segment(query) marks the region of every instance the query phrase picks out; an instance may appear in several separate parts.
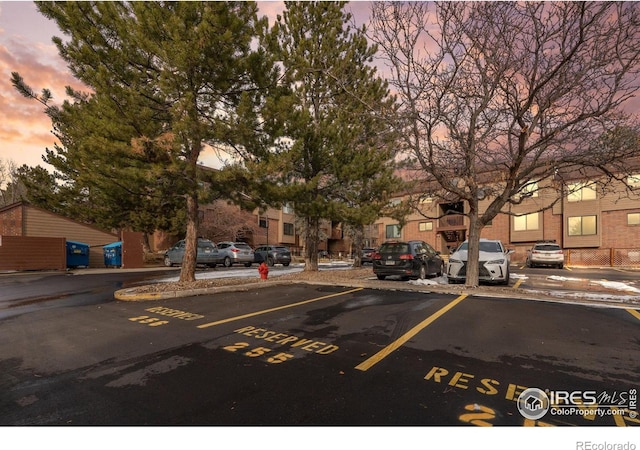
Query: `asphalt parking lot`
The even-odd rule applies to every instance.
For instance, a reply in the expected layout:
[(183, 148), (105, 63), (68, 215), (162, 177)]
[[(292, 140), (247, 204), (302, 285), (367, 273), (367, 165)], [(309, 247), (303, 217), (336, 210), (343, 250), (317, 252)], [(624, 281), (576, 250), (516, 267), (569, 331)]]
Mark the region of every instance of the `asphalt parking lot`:
[(536, 421), (522, 417), (517, 407), (518, 395), (528, 388), (591, 391), (608, 394), (630, 391), (640, 385), (640, 318), (623, 308), (530, 301), (512, 298), (297, 284), (148, 302), (114, 302), (66, 309), (39, 311), (2, 321), (0, 339), (11, 344), (0, 348), (3, 393), (0, 409), (3, 425), (31, 424), (118, 425), (317, 425), (619, 426), (624, 427), (640, 425), (630, 404), (609, 405), (602, 415), (549, 415)]

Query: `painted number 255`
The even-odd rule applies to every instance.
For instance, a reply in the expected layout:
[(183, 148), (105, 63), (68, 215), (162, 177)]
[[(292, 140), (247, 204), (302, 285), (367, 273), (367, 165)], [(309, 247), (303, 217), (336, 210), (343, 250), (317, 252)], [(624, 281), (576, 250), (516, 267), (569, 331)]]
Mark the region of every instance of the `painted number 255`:
[[(239, 342), (234, 344), (223, 347), (226, 351), (235, 352), (247, 349), (243, 354), (249, 357), (253, 357), (253, 358), (262, 356), (272, 351), (271, 349), (264, 347), (256, 347), (248, 350), (250, 344), (246, 342)], [(266, 362), (274, 364), (281, 363), (293, 358), (292, 354), (282, 352), (266, 358)]]

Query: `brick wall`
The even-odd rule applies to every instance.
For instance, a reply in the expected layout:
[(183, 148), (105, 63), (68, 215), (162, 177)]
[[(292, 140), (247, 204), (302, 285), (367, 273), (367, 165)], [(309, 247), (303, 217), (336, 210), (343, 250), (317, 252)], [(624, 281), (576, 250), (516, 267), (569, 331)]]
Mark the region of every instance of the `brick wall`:
[(23, 230), (22, 226), (23, 220), (23, 209), (22, 205), (18, 205), (12, 208), (9, 208), (4, 211), (0, 212), (0, 235), (11, 236), (23, 236)]
[(602, 235), (602, 247), (607, 248), (640, 248), (640, 226), (634, 225), (628, 225), (627, 220), (627, 213), (640, 212), (640, 210), (624, 210), (622, 211), (603, 211), (601, 215)]
[(0, 270), (66, 270), (66, 240), (62, 238), (30, 237), (21, 236), (0, 236)]

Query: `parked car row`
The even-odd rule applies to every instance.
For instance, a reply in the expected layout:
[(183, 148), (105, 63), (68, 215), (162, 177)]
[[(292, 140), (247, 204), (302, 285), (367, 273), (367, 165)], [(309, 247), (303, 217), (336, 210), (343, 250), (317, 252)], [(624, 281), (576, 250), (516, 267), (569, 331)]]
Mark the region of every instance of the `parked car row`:
[[(446, 273), (448, 283), (460, 283), (465, 281), (467, 272), (469, 243), (465, 241), (457, 248), (452, 251), (445, 268), (445, 264), (442, 259), (439, 252), (435, 251), (430, 245), (422, 241), (387, 241), (377, 251), (372, 249), (365, 249), (362, 256), (362, 262), (366, 261), (368, 251), (373, 250), (371, 257), (373, 264), (373, 271), (377, 278), (382, 280), (389, 276), (397, 275), (404, 279), (414, 278), (422, 279), (428, 276), (440, 276)], [(500, 240), (494, 240), (481, 238), (479, 242), (479, 281), (484, 282), (508, 285), (510, 276), (511, 255), (515, 251), (506, 249)], [(529, 268), (541, 265), (559, 267), (561, 270), (564, 266), (564, 253), (561, 246), (553, 241), (537, 241), (528, 252), (526, 264)]]
[[(447, 265), (443, 260), (440, 253), (427, 243), (419, 240), (384, 242), (378, 249), (366, 248), (362, 249), (361, 260), (363, 264), (370, 262), (378, 279), (383, 280), (388, 276), (399, 276), (403, 279), (423, 279), (429, 276), (441, 276), (446, 273), (449, 283), (465, 282), (468, 259), (468, 241), (464, 242), (450, 254)], [(280, 245), (262, 245), (253, 250), (247, 243), (226, 241), (216, 244), (207, 239), (199, 237), (196, 264), (216, 267), (219, 263), (229, 268), (235, 264), (243, 264), (247, 267), (265, 262), (271, 267), (278, 263), (288, 267), (291, 262), (291, 253), (288, 247)], [(479, 239), (479, 281), (508, 285), (512, 250), (507, 250), (499, 240)], [(564, 254), (561, 246), (552, 241), (538, 241), (528, 252), (526, 263), (528, 267), (543, 265), (555, 266), (561, 269), (564, 267)], [(167, 267), (181, 264), (185, 253), (185, 241), (181, 240), (165, 252), (164, 263)]]
[[(196, 264), (209, 266), (214, 268), (219, 264), (230, 267), (236, 264), (244, 264), (245, 267), (250, 267), (255, 263), (259, 264), (264, 261), (270, 266), (277, 264), (281, 264), (287, 267), (291, 262), (291, 254), (289, 249), (285, 246), (273, 245), (260, 246), (254, 250), (247, 244), (243, 242), (229, 242), (231, 241), (219, 242), (217, 245), (208, 239), (198, 238)], [(185, 252), (186, 244), (185, 240), (181, 240), (172, 247), (167, 250), (164, 255), (164, 265), (168, 267), (182, 264)]]

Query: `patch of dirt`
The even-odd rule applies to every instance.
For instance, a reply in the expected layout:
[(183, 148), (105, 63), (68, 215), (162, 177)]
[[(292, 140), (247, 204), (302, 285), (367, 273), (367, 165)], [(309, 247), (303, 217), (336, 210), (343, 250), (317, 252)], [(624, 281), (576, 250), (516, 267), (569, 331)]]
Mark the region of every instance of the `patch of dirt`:
[[(366, 280), (374, 277), (371, 266), (362, 268), (354, 268), (335, 270), (321, 270), (316, 272), (306, 271), (268, 278), (271, 280), (281, 280), (319, 282), (323, 282), (339, 284), (342, 282), (352, 282), (358, 280)], [(201, 289), (224, 286), (243, 285), (262, 282), (256, 269), (256, 278), (251, 278), (245, 277), (204, 279), (191, 282), (175, 282), (159, 283), (151, 285), (140, 286), (135, 288), (137, 293), (149, 293)]]

